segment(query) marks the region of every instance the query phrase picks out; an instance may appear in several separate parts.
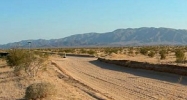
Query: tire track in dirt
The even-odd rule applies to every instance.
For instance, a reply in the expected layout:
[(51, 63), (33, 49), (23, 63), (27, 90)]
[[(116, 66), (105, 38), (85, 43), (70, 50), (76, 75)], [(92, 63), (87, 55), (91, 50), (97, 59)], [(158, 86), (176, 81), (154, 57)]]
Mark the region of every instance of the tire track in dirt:
[[(151, 99), (157, 99), (155, 97), (152, 97), (153, 96), (147, 95), (144, 93), (139, 92), (139, 90), (138, 90), (138, 86), (136, 90), (132, 90), (132, 89), (130, 89), (124, 86), (125, 85), (115, 84), (115, 83), (106, 80), (104, 80), (104, 78), (103, 79), (102, 78), (96, 77), (89, 74), (83, 72), (85, 72), (79, 71), (80, 73), (87, 75), (87, 76), (97, 79), (98, 80), (105, 82), (105, 84), (108, 83), (120, 87), (120, 88), (122, 87), (127, 90), (130, 94), (133, 94), (133, 93), (140, 93), (142, 96), (139, 96), (139, 98), (143, 98), (143, 97), (146, 97), (147, 98), (147, 97), (150, 97)], [(140, 87), (139, 89), (141, 89)], [(136, 86), (133, 86), (136, 87)], [(142, 97), (142, 96), (144, 96)], [(78, 71), (78, 70), (77, 70)], [(119, 90), (119, 89), (118, 90)]]
[[(99, 62), (95, 62), (98, 64), (90, 63), (96, 60), (96, 58), (73, 57), (69, 57), (66, 59), (59, 58), (62, 60), (54, 60), (54, 62), (58, 64), (60, 68), (64, 70), (68, 75), (87, 86), (92, 88), (101, 94), (112, 99), (112, 98), (116, 100), (150, 100), (169, 99), (169, 98), (174, 99), (181, 100), (185, 100), (187, 99), (187, 95), (185, 94), (187, 91), (187, 87), (184, 85), (176, 84), (178, 83), (169, 82), (162, 80), (146, 77), (142, 77), (148, 75), (150, 75), (150, 77), (155, 76), (154, 73), (149, 72), (149, 73), (139, 70), (141, 71), (135, 69), (123, 68), (122, 70), (126, 69), (125, 70), (124, 72), (116, 70), (112, 70), (107, 67), (111, 67), (113, 68), (118, 66), (116, 66)], [(133, 74), (129, 71), (136, 71), (132, 73), (137, 72), (144, 75), (142, 76), (140, 75)], [(100, 67), (102, 66), (107, 66), (105, 67)], [(167, 77), (163, 75), (162, 77)], [(185, 83), (187, 80), (184, 80)]]
[(82, 83), (79, 81), (75, 79), (71, 76), (64, 70), (59, 66), (57, 66), (59, 65), (54, 62), (56, 61), (52, 61), (52, 65), (53, 65), (59, 69), (62, 73), (58, 73), (59, 75), (58, 76), (59, 78), (64, 80), (75, 87), (76, 87), (83, 91), (94, 98), (94, 99), (99, 100), (115, 100), (113, 98), (103, 95), (105, 94), (100, 94), (99, 91), (95, 90), (92, 88), (83, 83)]

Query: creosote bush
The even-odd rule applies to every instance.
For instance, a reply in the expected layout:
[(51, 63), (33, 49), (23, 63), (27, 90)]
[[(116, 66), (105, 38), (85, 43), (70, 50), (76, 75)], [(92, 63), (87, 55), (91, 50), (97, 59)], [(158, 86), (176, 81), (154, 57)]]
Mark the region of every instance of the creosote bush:
[(46, 62), (48, 58), (49, 57), (44, 54), (36, 53), (34, 53), (34, 52), (22, 49), (13, 49), (8, 51), (9, 53), (6, 59), (9, 66), (14, 69), (14, 73), (17, 75), (20, 75), (21, 73), (21, 71), (25, 71), (27, 75), (31, 76), (29, 77), (34, 77), (36, 75), (40, 68), (41, 68), (45, 66), (45, 60)]
[(175, 52), (176, 60), (177, 63), (181, 63), (185, 61), (186, 57), (185, 56), (185, 52), (183, 50), (179, 49), (178, 48)]
[(142, 48), (140, 48), (140, 53), (143, 55), (147, 55), (148, 51), (148, 49), (144, 47)]
[(135, 51), (135, 54), (138, 55), (140, 53), (137, 51)]
[(168, 52), (164, 49), (160, 51), (159, 50), (160, 58), (161, 60), (166, 59), (166, 56)]
[(35, 100), (40, 99), (49, 98), (55, 95), (56, 93), (56, 91), (55, 86), (49, 83), (33, 83), (35, 84), (31, 84), (31, 85), (27, 87), (25, 94), (25, 99), (28, 100)]
[(8, 64), (11, 68), (14, 68), (14, 73), (15, 71), (16, 75), (19, 75), (21, 70), (23, 70), (25, 66), (27, 66), (30, 62), (31, 64), (31, 56), (30, 58), (28, 52), (24, 51), (26, 50), (18, 49), (13, 49), (8, 51), (9, 53), (9, 54), (6, 59)]
[(149, 57), (154, 57), (155, 56), (155, 52), (154, 51), (150, 51), (148, 54)]
[(132, 56), (134, 53), (133, 48), (130, 48), (128, 54)]
[(110, 54), (114, 53), (117, 54), (118, 53), (118, 49), (116, 48), (105, 48), (105, 52), (104, 50), (105, 53), (110, 55)]
[(94, 50), (91, 50), (87, 51), (88, 54), (93, 55), (96, 53)]
[(86, 54), (88, 52), (84, 49), (82, 49), (81, 48), (80, 53)]

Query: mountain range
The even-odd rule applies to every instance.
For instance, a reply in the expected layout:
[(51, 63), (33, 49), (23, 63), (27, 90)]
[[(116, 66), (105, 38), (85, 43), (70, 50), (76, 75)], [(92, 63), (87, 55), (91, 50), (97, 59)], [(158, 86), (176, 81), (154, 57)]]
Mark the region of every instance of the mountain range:
[(46, 39), (30, 40), (23, 40), (19, 42), (10, 43), (2, 45), (0, 45), (0, 48), (6, 49), (9, 48), (17, 47), (28, 48), (29, 46), (28, 42), (31, 42), (30, 46), (32, 47), (30, 48), (47, 48), (66, 47), (83, 47), (110, 46), (133, 46), (152, 45), (186, 45), (187, 43), (187, 30), (183, 29), (162, 28), (147, 27), (144, 27), (140, 28), (136, 28), (118, 29), (111, 32), (101, 33), (89, 33), (72, 35), (68, 37), (58, 39), (44, 40)]

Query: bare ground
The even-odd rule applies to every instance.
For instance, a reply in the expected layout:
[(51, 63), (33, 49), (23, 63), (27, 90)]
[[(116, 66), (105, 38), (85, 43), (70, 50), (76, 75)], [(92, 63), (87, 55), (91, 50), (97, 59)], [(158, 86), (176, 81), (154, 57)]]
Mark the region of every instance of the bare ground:
[[(53, 62), (57, 64), (64, 73), (79, 82), (90, 88), (88, 88), (87, 93), (90, 94), (97, 99), (98, 98), (102, 99), (115, 100), (187, 100), (187, 77), (185, 76), (180, 76), (172, 74), (158, 72), (136, 69), (126, 68), (114, 65), (103, 63), (96, 60), (98, 58), (73, 57), (69, 57), (64, 59), (62, 58), (53, 58)], [(81, 87), (78, 88), (81, 89)]]
[[(41, 71), (38, 76), (33, 79), (28, 78), (24, 77), (19, 77), (14, 75), (13, 70), (14, 69), (11, 69), (7, 66), (5, 65), (7, 64), (1, 61), (0, 64), (0, 100), (24, 100), (25, 91), (28, 86), (33, 83), (48, 82), (49, 82), (55, 85), (57, 90), (57, 94), (51, 99), (51, 98), (48, 100), (94, 100), (95, 98), (89, 94), (82, 90), (76, 87), (77, 86), (72, 84), (78, 83), (75, 81), (64, 74), (57, 68), (56, 67), (52, 65), (48, 65), (46, 71)], [(49, 99), (45, 99), (43, 100), (47, 100)]]
[(97, 58), (79, 57), (73, 57), (61, 58), (57, 56), (51, 58), (53, 63), (47, 67), (47, 70), (39, 73), (39, 76), (32, 80), (26, 79), (22, 77), (18, 77), (13, 74), (13, 70), (7, 67), (5, 63), (0, 62), (0, 100), (19, 100), (24, 98), (25, 92), (26, 87), (33, 83), (44, 82), (49, 82), (55, 85), (58, 91), (56, 96), (51, 100), (187, 100), (187, 76), (181, 76), (183, 77), (177, 75), (157, 72), (137, 69), (126, 68), (110, 64), (104, 63), (97, 61)]

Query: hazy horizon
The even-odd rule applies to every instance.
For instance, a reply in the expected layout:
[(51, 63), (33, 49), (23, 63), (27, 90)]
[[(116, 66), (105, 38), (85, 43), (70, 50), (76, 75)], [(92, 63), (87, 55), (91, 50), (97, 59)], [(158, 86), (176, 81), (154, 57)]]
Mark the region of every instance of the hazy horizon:
[(187, 29), (187, 12), (186, 0), (159, 0), (155, 1), (145, 0), (138, 1), (134, 0), (117, 0), (113, 1), (103, 0), (102, 1), (98, 0), (54, 0), (50, 1), (42, 0), (0, 0), (0, 36), (0, 44), (4, 44), (12, 42), (17, 42), (22, 40), (33, 39), (47, 39), (45, 40), (63, 38), (72, 35), (76, 34), (80, 34), (94, 32), (101, 33), (113, 31), (113, 30), (122, 28), (124, 29), (129, 28), (152, 27), (161, 27), (179, 29)]

